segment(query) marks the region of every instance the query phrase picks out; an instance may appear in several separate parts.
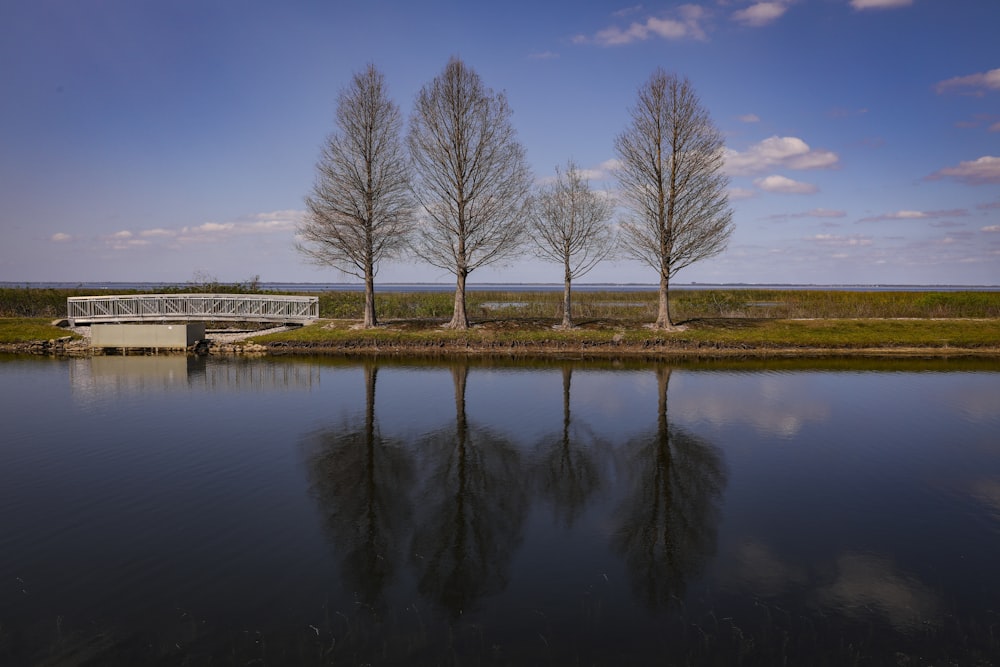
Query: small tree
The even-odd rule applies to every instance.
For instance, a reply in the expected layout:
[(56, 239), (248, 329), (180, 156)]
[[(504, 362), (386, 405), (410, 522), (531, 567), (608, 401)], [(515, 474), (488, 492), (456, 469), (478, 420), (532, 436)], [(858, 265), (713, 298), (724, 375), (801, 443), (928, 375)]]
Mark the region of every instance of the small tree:
[(524, 209), (530, 185), (530, 174), (523, 149), (510, 122), (511, 111), (504, 94), (486, 88), (477, 73), (457, 58), (451, 58), (442, 73), (418, 92), (410, 124), (408, 142), (415, 169), (415, 194), (425, 213), (425, 220), (418, 233), (415, 246), (416, 254), (432, 265), (450, 272), (457, 277), (453, 317), (445, 327), (463, 329), (468, 327), (465, 296), (466, 278), (474, 269), (507, 258), (521, 243), (524, 231)]
[(389, 98), (383, 75), (372, 64), (362, 72), (354, 75), (351, 85), (339, 93), (336, 115), (336, 129), (327, 140), (317, 167), (318, 174), (312, 195), (306, 198), (307, 214), (298, 231), (300, 239), (296, 248), (315, 263), (332, 266), (365, 282), (364, 324), (365, 328), (377, 326), (374, 296), (374, 279), (381, 261), (395, 257), (406, 245), (412, 219), (413, 204), (410, 188), (409, 166), (400, 141), (402, 121), (398, 107)]
[(637, 104), (630, 111), (632, 124), (616, 139), (615, 147), (622, 164), (618, 174), (623, 197), (635, 215), (622, 224), (623, 246), (632, 256), (651, 265), (659, 273), (659, 307), (655, 327), (668, 328), (673, 326), (669, 308), (669, 287), (671, 278), (681, 269), (699, 260), (716, 255), (724, 249), (732, 232), (732, 214), (726, 194), (728, 179), (722, 172), (724, 142), (687, 79), (657, 69), (639, 90)]
[(541, 259), (562, 264), (564, 281), (563, 315), (562, 327), (572, 328), (571, 309), (571, 286), (573, 280), (584, 275), (613, 251), (615, 244), (615, 236), (609, 223), (613, 214), (613, 207), (610, 201), (598, 193), (591, 191), (586, 180), (573, 162), (569, 161), (564, 172), (556, 168), (556, 179), (551, 185), (542, 187), (533, 200), (529, 219), (538, 255)]

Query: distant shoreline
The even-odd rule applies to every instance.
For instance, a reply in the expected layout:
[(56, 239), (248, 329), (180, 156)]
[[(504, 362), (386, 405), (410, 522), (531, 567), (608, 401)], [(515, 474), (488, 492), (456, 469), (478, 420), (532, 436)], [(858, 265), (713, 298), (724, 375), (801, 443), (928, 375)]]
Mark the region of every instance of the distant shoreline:
[[(795, 284), (773, 283), (674, 283), (670, 290), (745, 290), (866, 291), (949, 292), (967, 291), (1000, 292), (1000, 285), (973, 285), (899, 284), (876, 283), (872, 284)], [(102, 291), (123, 290), (156, 290), (166, 288), (201, 287), (189, 282), (138, 282), (116, 281), (82, 282), (0, 282), (0, 288), (67, 289)], [(289, 282), (260, 282), (257, 287), (262, 291), (299, 292), (362, 291), (364, 287), (361, 283)], [(467, 284), (467, 291), (506, 291), (519, 292), (562, 291), (562, 283), (471, 283)], [(456, 287), (451, 282), (387, 282), (376, 284), (376, 293), (405, 292), (451, 292)], [(580, 292), (609, 291), (654, 291), (658, 289), (657, 284), (635, 283), (575, 283), (572, 290)]]

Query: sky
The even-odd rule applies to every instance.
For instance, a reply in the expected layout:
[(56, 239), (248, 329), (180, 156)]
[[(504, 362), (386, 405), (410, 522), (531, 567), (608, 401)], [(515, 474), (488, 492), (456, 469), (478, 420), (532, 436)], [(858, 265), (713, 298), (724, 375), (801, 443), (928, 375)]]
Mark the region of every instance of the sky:
[[(715, 0), (634, 4), (604, 0), (507, 2), (350, 0), (264, 2), (255, 0), (5, 0), (0, 8), (0, 282), (190, 281), (356, 282), (333, 268), (313, 266), (294, 250), (295, 232), (315, 177), (321, 146), (332, 130), (338, 92), (370, 62), (384, 74), (393, 99), (408, 118), (416, 94), (458, 56), (489, 86), (507, 95), (514, 125), (538, 183), (571, 159), (588, 173), (593, 188), (616, 196), (614, 139), (625, 129), (639, 89), (657, 67), (689, 79), (725, 141), (734, 232), (724, 253), (681, 270), (674, 283), (901, 284), (1000, 285), (1000, 2), (990, 0)], [(484, 267), (468, 277), (475, 282), (560, 282), (561, 270), (524, 252), (504, 265)], [(579, 282), (656, 283), (656, 271), (632, 259), (602, 263)], [(381, 265), (379, 282), (452, 282), (452, 275), (411, 258)]]

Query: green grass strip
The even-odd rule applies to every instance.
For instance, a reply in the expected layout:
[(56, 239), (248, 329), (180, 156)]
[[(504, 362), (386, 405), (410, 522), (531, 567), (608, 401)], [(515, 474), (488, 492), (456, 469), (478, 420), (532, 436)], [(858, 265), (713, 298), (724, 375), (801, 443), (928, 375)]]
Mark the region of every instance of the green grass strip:
[(356, 329), (347, 321), (322, 322), (296, 330), (257, 337), (252, 342), (338, 348), (381, 346), (424, 347), (434, 344), (480, 346), (524, 345), (538, 347), (603, 346), (607, 345), (705, 349), (846, 349), (935, 348), (1000, 349), (1000, 319), (957, 320), (897, 319), (820, 319), (798, 320), (748, 319), (710, 319), (689, 322), (683, 330), (667, 332), (646, 328), (631, 322), (605, 322), (598, 328), (559, 330), (547, 323), (531, 322), (512, 327), (517, 321), (484, 324), (463, 332), (443, 329), (433, 323), (389, 325), (370, 330)]
[(72, 336), (75, 340), (81, 336), (52, 325), (50, 319), (40, 318), (0, 318), (0, 344), (14, 344), (42, 340), (49, 340)]

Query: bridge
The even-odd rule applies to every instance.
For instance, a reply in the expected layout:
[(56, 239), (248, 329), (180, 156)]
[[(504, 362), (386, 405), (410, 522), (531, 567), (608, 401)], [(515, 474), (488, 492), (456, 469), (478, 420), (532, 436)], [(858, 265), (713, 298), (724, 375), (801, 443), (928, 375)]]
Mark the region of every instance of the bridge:
[(249, 294), (154, 294), (150, 295), (110, 295), (66, 298), (69, 325), (103, 323), (146, 322), (219, 321), (293, 323), (307, 323), (319, 318), (318, 297), (304, 296), (280, 296)]

